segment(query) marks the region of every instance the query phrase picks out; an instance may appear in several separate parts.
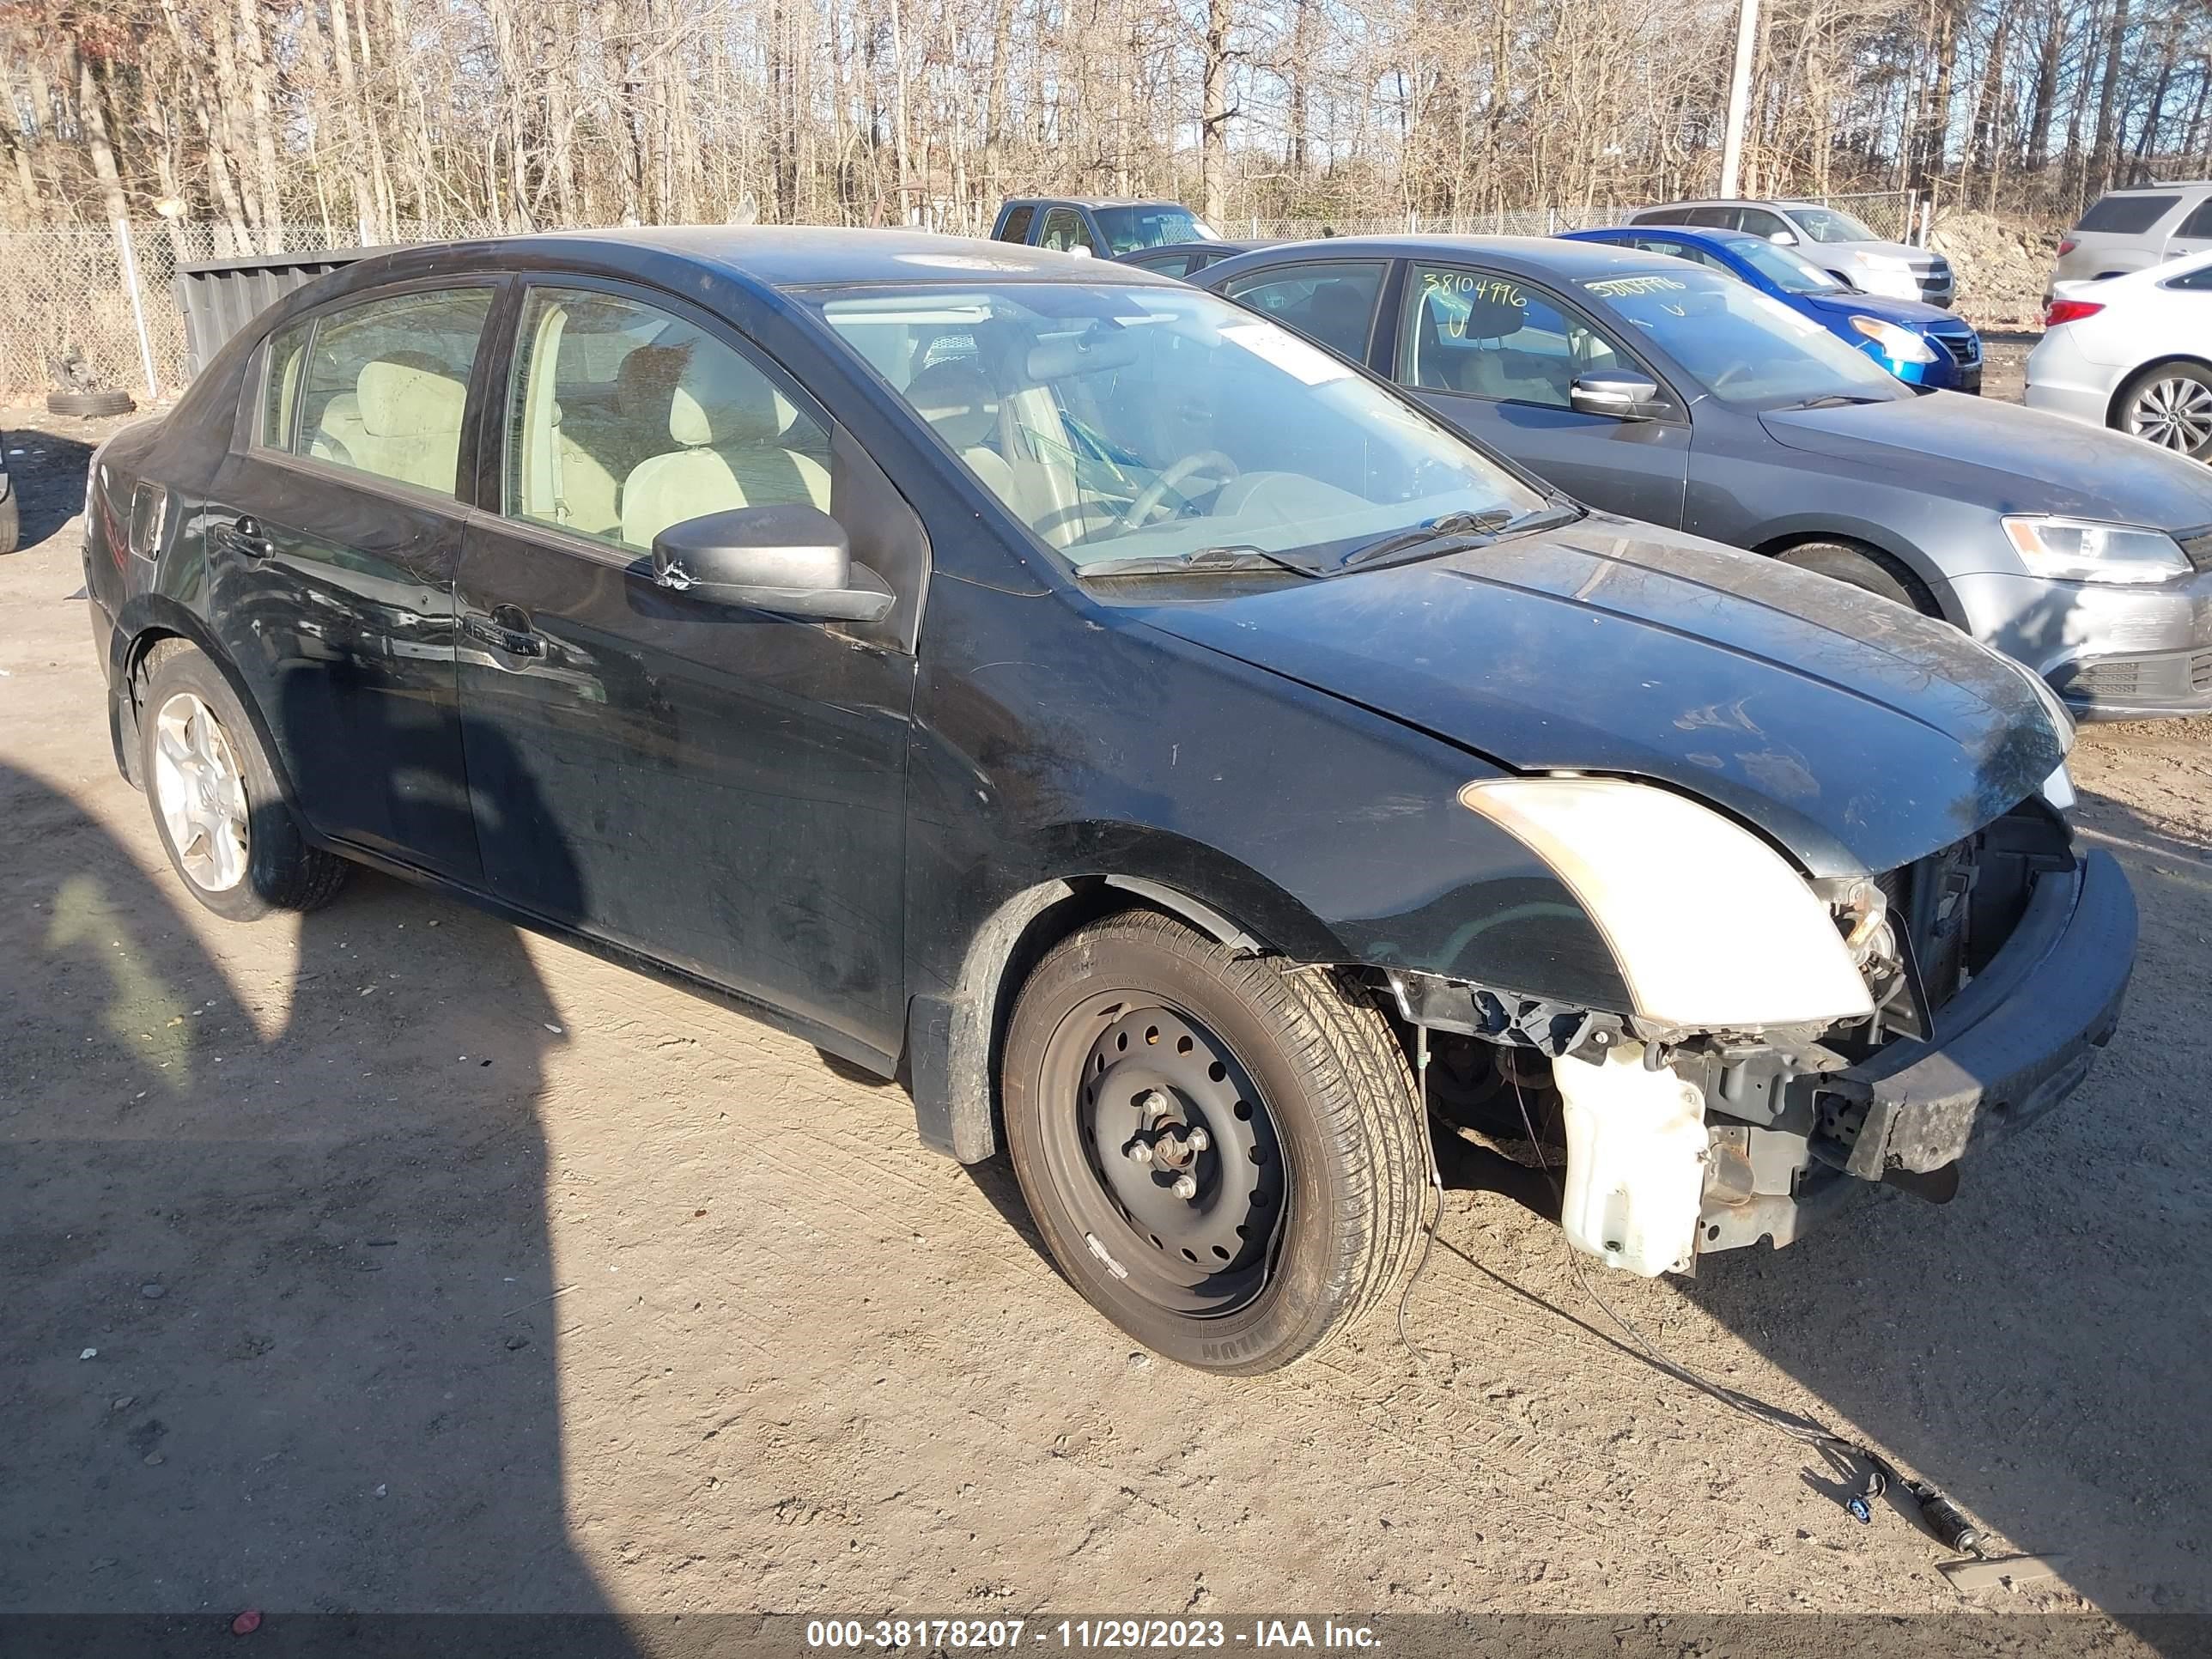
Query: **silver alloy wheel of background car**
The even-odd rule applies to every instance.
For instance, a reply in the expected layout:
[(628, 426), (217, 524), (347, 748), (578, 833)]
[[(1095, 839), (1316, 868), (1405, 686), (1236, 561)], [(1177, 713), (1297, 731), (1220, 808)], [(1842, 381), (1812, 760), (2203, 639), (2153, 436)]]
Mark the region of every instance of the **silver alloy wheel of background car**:
[(2212, 441), (2212, 389), (2196, 379), (2178, 374), (2167, 374), (2142, 386), (2129, 401), (2125, 418), (2128, 431), (2185, 455), (2197, 453)]
[(246, 798), (239, 759), (224, 728), (207, 703), (192, 692), (179, 691), (164, 702), (156, 715), (153, 786), (155, 800), (179, 862), (192, 882), (209, 892), (226, 892), (245, 880), (249, 861), (250, 834)]

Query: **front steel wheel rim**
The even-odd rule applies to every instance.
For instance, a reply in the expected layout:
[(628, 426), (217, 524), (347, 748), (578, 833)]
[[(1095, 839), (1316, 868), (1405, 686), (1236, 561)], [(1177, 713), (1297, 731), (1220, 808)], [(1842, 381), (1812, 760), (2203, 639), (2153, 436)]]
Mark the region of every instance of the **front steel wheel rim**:
[(2129, 424), (2130, 432), (2172, 450), (2194, 454), (2212, 441), (2212, 389), (2193, 379), (2177, 376), (2154, 382), (2139, 392), (2130, 408)]
[(1288, 1213), (1291, 1188), (1279, 1133), (1255, 1081), (1224, 1042), (1194, 1015), (1144, 994), (1103, 994), (1088, 999), (1064, 1019), (1048, 1047), (1043, 1073), (1046, 1118), (1042, 1149), (1048, 1169), (1083, 1233), (1085, 1248), (1113, 1275), (1163, 1310), (1194, 1316), (1223, 1316), (1250, 1305), (1265, 1286)]
[(154, 797), (171, 842), (186, 876), (203, 890), (219, 893), (236, 887), (245, 879), (249, 860), (250, 833), (246, 798), (237, 754), (219, 720), (205, 702), (191, 692), (177, 692), (163, 703), (155, 716), (153, 770)]

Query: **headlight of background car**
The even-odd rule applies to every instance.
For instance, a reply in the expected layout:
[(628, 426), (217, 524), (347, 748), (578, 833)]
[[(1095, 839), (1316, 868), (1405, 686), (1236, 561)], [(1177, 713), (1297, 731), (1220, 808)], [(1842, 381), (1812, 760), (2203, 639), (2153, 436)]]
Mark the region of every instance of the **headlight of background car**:
[(2127, 583), (2159, 582), (2187, 574), (2191, 567), (2172, 538), (2157, 530), (2059, 517), (2011, 516), (2002, 520), (2008, 538), (2031, 574), (2048, 578), (2094, 582)]
[(1601, 933), (1626, 984), (1635, 1015), (1662, 1025), (1692, 1030), (1744, 1030), (1863, 1018), (1873, 1006), (1867, 987), (1828, 908), (1796, 868), (1759, 836), (1710, 808), (1662, 788), (1610, 777), (1553, 776), (1483, 780), (1465, 786), (1458, 799), (1529, 848), (1572, 894)]
[(1866, 315), (1854, 315), (1850, 319), (1850, 327), (1878, 345), (1885, 356), (1894, 362), (1923, 364), (1936, 361), (1938, 354), (1923, 337), (1896, 324)]

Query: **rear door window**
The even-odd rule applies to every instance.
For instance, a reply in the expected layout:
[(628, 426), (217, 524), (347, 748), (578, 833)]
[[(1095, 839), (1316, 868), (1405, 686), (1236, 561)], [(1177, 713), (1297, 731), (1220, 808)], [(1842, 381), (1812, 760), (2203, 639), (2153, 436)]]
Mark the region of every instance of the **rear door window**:
[(2201, 240), (2212, 239), (2212, 196), (2208, 196), (2193, 208), (2172, 234), (2176, 238)]
[(1380, 261), (1339, 261), (1274, 267), (1231, 282), (1225, 295), (1353, 362), (1364, 362), (1386, 267)]
[(1733, 229), (1741, 228), (1741, 214), (1740, 210), (1725, 206), (1705, 206), (1689, 210), (1682, 222), (1700, 228)]
[(2146, 232), (2181, 200), (2177, 194), (2154, 195), (2111, 195), (2100, 199), (2089, 208), (2075, 228), (2080, 231), (2123, 234)]
[(312, 318), (293, 324), (277, 332), (268, 344), (264, 368), (262, 404), (254, 440), (261, 446), (290, 453), (296, 449), (301, 385), (314, 321)]
[[(332, 465), (454, 498), (463, 420), (474, 362), (494, 295), (489, 286), (453, 290), (412, 292), (376, 299), (319, 316), (300, 381), (299, 401), (292, 452)], [(280, 396), (276, 417), (289, 420)]]
[(1013, 243), (1027, 243), (1036, 210), (1033, 205), (1024, 204), (1011, 209), (997, 239)]

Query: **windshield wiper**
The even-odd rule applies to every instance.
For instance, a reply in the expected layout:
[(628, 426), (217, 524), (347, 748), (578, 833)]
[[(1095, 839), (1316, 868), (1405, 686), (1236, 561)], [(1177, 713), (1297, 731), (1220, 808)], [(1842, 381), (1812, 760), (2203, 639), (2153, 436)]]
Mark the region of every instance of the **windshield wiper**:
[(1779, 406), (1782, 410), (1802, 410), (1867, 404), (1889, 399), (1869, 395), (1830, 393)]
[(1545, 506), (1518, 515), (1505, 508), (1447, 513), (1421, 525), (1389, 535), (1352, 550), (1330, 568), (1332, 574), (1417, 551), (1439, 554), (1490, 544), (1504, 534), (1542, 528), (1580, 516), (1581, 508), (1555, 499)]
[(1319, 576), (1319, 570), (1251, 544), (1232, 544), (1202, 547), (1186, 554), (1109, 561), (1079, 571), (1085, 578), (1196, 574), (1229, 574), (1261, 569), (1279, 569), (1307, 578)]

